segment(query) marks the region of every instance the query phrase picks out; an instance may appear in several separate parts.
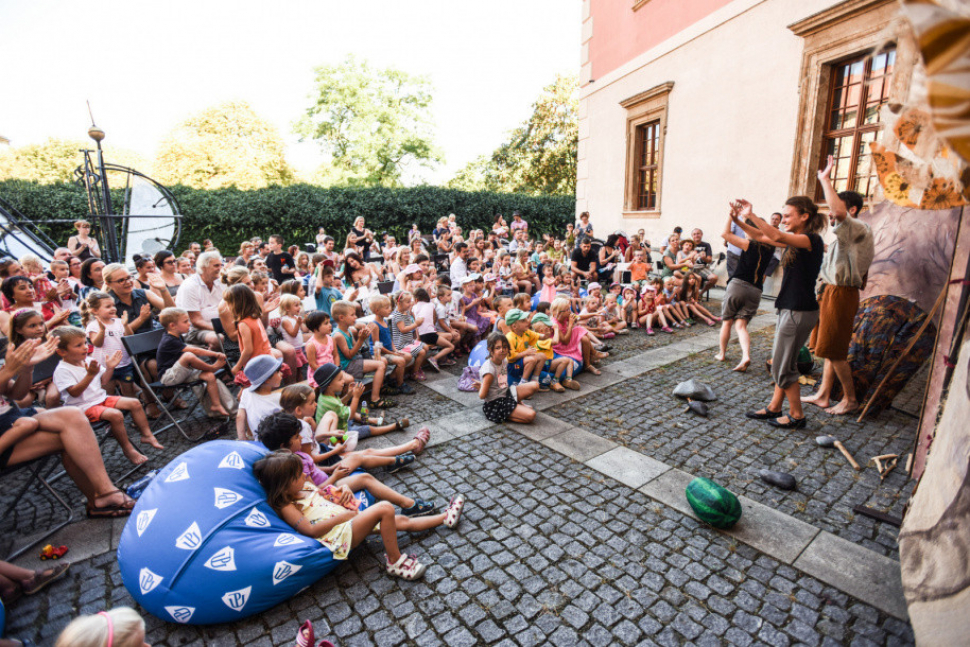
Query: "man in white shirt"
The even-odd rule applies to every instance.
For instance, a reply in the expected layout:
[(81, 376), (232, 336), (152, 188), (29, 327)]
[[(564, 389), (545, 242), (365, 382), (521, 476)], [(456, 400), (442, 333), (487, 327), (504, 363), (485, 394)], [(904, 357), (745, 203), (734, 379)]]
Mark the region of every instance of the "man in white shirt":
[(461, 280), (468, 274), (467, 265), (467, 261), (470, 255), (470, 250), (467, 243), (461, 242), (456, 245), (456, 254), (454, 259), (451, 263), (449, 273), (451, 280), (453, 289), (459, 292), (458, 288), (461, 284)]
[(184, 310), (188, 313), (192, 329), (183, 337), (186, 343), (199, 346), (207, 346), (213, 349), (218, 348), (219, 342), (210, 320), (219, 317), (218, 308), (223, 296), (225, 286), (218, 280), (223, 264), (221, 257), (218, 252), (206, 252), (197, 257), (197, 271), (180, 285), (175, 298), (176, 307)]

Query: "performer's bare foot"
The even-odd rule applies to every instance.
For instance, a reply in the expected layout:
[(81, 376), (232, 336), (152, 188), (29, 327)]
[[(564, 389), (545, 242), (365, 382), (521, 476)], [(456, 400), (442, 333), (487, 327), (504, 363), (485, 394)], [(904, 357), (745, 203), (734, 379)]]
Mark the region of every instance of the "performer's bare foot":
[(833, 415), (844, 415), (853, 413), (859, 409), (859, 405), (857, 401), (850, 401), (842, 400), (836, 405), (825, 409), (826, 412)]
[(726, 356), (723, 354), (718, 353), (720, 354), (715, 355), (715, 359), (719, 362), (722, 362), (726, 360)]
[(740, 372), (743, 373), (744, 371), (745, 373), (751, 362), (750, 359), (742, 359), (742, 361), (732, 370), (736, 372)]
[(827, 398), (822, 398), (817, 394), (809, 397), (804, 397), (800, 398), (802, 403), (817, 406), (821, 408), (826, 409), (831, 406), (830, 400)]

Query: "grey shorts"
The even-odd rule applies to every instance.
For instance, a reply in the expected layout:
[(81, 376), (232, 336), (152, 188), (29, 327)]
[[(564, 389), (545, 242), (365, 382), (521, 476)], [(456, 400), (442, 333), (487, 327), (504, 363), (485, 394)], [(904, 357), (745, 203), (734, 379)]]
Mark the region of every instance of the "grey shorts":
[(364, 359), (358, 356), (352, 359), (348, 365), (344, 370), (352, 376), (355, 380), (359, 381), (363, 379), (364, 375)]
[(748, 282), (735, 278), (728, 283), (722, 303), (721, 317), (725, 320), (743, 319), (749, 321), (757, 314), (760, 304), (762, 291)]
[(800, 374), (797, 369), (797, 362), (799, 351), (807, 342), (812, 330), (818, 321), (819, 311), (805, 311), (779, 310), (777, 320), (773, 348), (771, 372), (775, 385), (782, 389), (786, 388), (797, 382)]
[(208, 344), (206, 340), (206, 336), (216, 334), (212, 331), (209, 331), (197, 329), (192, 329), (184, 335), (183, 339), (187, 345), (191, 345), (208, 348)]
[(163, 385), (172, 386), (198, 380), (201, 373), (201, 370), (183, 366), (177, 362), (162, 375), (160, 380)]

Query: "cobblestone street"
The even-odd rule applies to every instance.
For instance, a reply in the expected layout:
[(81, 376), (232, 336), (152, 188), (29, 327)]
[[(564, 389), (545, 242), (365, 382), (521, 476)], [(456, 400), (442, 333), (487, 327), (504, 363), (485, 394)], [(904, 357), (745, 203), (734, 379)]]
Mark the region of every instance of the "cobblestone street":
[[(423, 581), (412, 583), (390, 578), (382, 571), (380, 540), (372, 538), (341, 567), (289, 601), (261, 614), (230, 625), (195, 627), (169, 624), (146, 614), (149, 643), (171, 647), (186, 645), (291, 645), (300, 621), (313, 620), (317, 634), (339, 645), (683, 645), (912, 645), (912, 631), (905, 620), (762, 552), (730, 535), (714, 530), (681, 511), (541, 440), (544, 435), (574, 426), (692, 474), (713, 477), (731, 490), (895, 560), (895, 529), (845, 512), (859, 502), (899, 515), (910, 491), (900, 470), (880, 485), (872, 469), (856, 475), (837, 452), (815, 448), (814, 435), (827, 432), (840, 437), (862, 463), (872, 454), (909, 449), (914, 422), (891, 411), (864, 423), (823, 421), (815, 411), (808, 430), (785, 436), (742, 417), (744, 409), (762, 405), (770, 384), (762, 363), (772, 335), (769, 329), (754, 334), (754, 366), (742, 376), (713, 361), (714, 350), (704, 350), (678, 360), (629, 379), (613, 376), (606, 387), (584, 375), (584, 388), (570, 401), (536, 400), (547, 422), (532, 428), (488, 425), (479, 412), (444, 394), (454, 381), (453, 375), (435, 376), (388, 414), (410, 416), (413, 428), (367, 442), (385, 446), (408, 438), (425, 422), (440, 436), (409, 470), (376, 476), (398, 491), (444, 504), (456, 490), (468, 496), (465, 514), (457, 530), (442, 529), (402, 538), (402, 548), (431, 564)], [(39, 595), (25, 597), (8, 610), (8, 635), (48, 644), (72, 617), (134, 602), (123, 586), (112, 548), (125, 521), (84, 522), (112, 537), (111, 545), (75, 563), (66, 577)], [(712, 332), (704, 325), (648, 339), (642, 330), (610, 341), (618, 351), (606, 368), (646, 352), (667, 353), (665, 347)], [(708, 420), (689, 417), (670, 392), (677, 382), (692, 375), (711, 383), (719, 397)], [(1, 527), (5, 552), (19, 533), (49, 524), (53, 511), (32, 491), (26, 504)], [(755, 474), (762, 465), (790, 471), (800, 482), (791, 494), (764, 487)], [(170, 432), (152, 464), (159, 467), (191, 446)], [(119, 475), (126, 469), (114, 442), (104, 446), (110, 473)], [(83, 513), (81, 496), (66, 477), (56, 484)], [(4, 478), (0, 504), (8, 502), (17, 477)]]

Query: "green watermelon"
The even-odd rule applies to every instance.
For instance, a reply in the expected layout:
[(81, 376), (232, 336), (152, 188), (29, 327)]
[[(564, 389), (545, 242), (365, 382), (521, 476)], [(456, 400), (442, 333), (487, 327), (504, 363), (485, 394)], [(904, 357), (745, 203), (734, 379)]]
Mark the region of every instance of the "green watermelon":
[(687, 500), (697, 517), (703, 522), (720, 529), (729, 529), (734, 526), (741, 517), (742, 509), (738, 499), (733, 493), (709, 479), (705, 478), (695, 478), (688, 485), (685, 492)]

